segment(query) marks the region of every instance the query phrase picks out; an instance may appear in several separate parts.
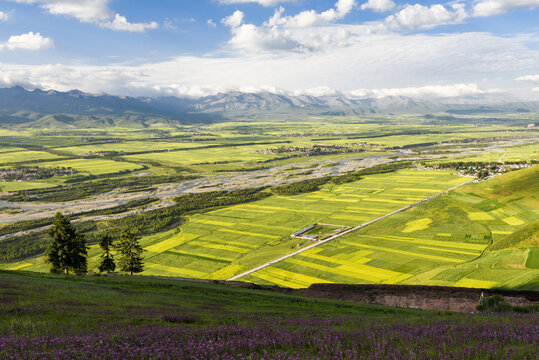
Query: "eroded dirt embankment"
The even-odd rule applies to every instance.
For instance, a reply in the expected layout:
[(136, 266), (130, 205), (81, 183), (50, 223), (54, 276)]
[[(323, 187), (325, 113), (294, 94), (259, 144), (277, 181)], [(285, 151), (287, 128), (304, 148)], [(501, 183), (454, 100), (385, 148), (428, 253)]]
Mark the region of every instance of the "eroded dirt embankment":
[(459, 312), (472, 312), (479, 303), (481, 295), (490, 296), (497, 294), (502, 295), (509, 304), (522, 306), (526, 305), (539, 304), (539, 292), (533, 291), (492, 290), (482, 289), (461, 288), (447, 287), (423, 286), (389, 285), (354, 285), (332, 284), (313, 284), (309, 288), (296, 290), (288, 289), (282, 289), (284, 292), (303, 296), (341, 300), (398, 307), (427, 309), (434, 310), (447, 310)]

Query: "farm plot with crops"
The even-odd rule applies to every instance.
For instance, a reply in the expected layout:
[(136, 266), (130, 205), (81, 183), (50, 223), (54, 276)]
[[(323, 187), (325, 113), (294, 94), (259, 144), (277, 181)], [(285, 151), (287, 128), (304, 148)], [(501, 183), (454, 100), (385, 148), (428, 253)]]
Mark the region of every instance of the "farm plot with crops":
[(0, 192), (5, 192), (22, 191), (36, 189), (42, 189), (54, 187), (59, 185), (53, 183), (34, 181), (0, 181)]
[[(329, 185), (315, 192), (291, 196), (274, 196), (257, 202), (221, 208), (207, 213), (194, 215), (190, 218), (188, 223), (180, 227), (180, 232), (165, 238), (142, 239), (146, 250), (147, 266), (146, 274), (225, 279), (312, 244), (309, 240), (291, 238), (291, 234), (312, 224), (321, 223), (338, 225), (344, 227), (359, 225), (468, 180), (468, 178), (456, 177), (447, 172), (421, 171), (406, 170), (395, 173), (368, 176), (359, 181), (342, 185)], [(414, 188), (413, 194), (409, 189)]]
[(143, 168), (141, 165), (125, 162), (109, 160), (95, 159), (75, 159), (71, 160), (67, 160), (50, 162), (41, 163), (40, 166), (45, 167), (70, 167), (81, 172), (87, 172), (92, 175), (112, 174), (127, 171), (135, 171)]
[(121, 152), (126, 153), (159, 151), (168, 150), (172, 151), (180, 149), (190, 149), (215, 145), (215, 143), (205, 142), (169, 142), (147, 141), (123, 141), (123, 142), (89, 145), (64, 147), (55, 149), (55, 150), (66, 151), (78, 155), (101, 152)]
[(61, 159), (61, 156), (60, 156), (43, 151), (37, 151), (30, 150), (26, 151), (20, 151), (6, 152), (2, 152), (0, 156), (0, 165), (15, 163), (20, 163), (31, 162), (41, 160), (57, 159)]
[(202, 164), (223, 163), (223, 159), (234, 159), (226, 162), (227, 163), (231, 162), (239, 166), (245, 164), (254, 163), (279, 157), (279, 154), (263, 154), (264, 151), (271, 147), (271, 145), (248, 145), (246, 146), (231, 146), (219, 148), (210, 148), (194, 149), (187, 151), (173, 151), (161, 153), (153, 153), (133, 155), (126, 156), (125, 158), (140, 161), (150, 160), (159, 162), (166, 165), (179, 166), (177, 165), (185, 166)]
[[(464, 186), (448, 194), (407, 211), (392, 216), (356, 232), (300, 254), (248, 276), (244, 280), (262, 283), (269, 283), (292, 287), (304, 287), (316, 282), (354, 283), (413, 284), (487, 288), (496, 287), (517, 288), (515, 287), (536, 288), (539, 283), (539, 271), (535, 265), (537, 261), (537, 235), (532, 234), (530, 238), (518, 237), (511, 241), (513, 234), (537, 223), (539, 219), (539, 167), (532, 168), (507, 174), (483, 183)], [(306, 281), (306, 276), (316, 280)]]

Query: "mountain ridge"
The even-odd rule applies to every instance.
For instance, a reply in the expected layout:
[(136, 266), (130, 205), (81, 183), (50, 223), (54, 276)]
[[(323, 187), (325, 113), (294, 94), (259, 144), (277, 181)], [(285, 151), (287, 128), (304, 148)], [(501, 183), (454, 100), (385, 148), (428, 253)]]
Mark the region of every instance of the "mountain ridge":
[(392, 114), (426, 114), (439, 113), (464, 114), (514, 112), (539, 112), (539, 102), (515, 102), (501, 98), (489, 103), (476, 97), (449, 101), (437, 101), (401, 96), (370, 97), (356, 98), (339, 94), (319, 96), (277, 94), (269, 92), (252, 93), (235, 91), (224, 92), (195, 99), (191, 98), (165, 97), (137, 97), (91, 94), (76, 90), (64, 92), (53, 90), (27, 90), (19, 86), (8, 88), (0, 88), (0, 125), (20, 127), (28, 126), (41, 127), (74, 127), (87, 126), (91, 123), (97, 126), (113, 126), (119, 123), (129, 122), (136, 126), (155, 126), (161, 124), (181, 124), (214, 122), (237, 116), (251, 116), (265, 114), (329, 115), (334, 116)]

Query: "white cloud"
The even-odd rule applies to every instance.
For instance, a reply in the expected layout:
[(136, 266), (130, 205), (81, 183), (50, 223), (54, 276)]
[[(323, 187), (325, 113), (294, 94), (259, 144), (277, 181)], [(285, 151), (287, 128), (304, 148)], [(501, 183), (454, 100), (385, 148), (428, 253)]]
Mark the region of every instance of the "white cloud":
[(172, 20), (170, 19), (166, 19), (163, 23), (163, 28), (167, 30), (177, 30), (178, 28), (177, 24), (176, 26), (175, 24), (177, 20), (176, 19)]
[(320, 86), (318, 87), (312, 88), (304, 90), (297, 90), (292, 93), (292, 95), (298, 96), (303, 95), (305, 95), (317, 97), (333, 95), (337, 95), (338, 91), (334, 89), (327, 86)]
[(105, 22), (100, 24), (101, 27), (107, 28), (118, 31), (123, 31), (143, 33), (150, 29), (156, 29), (160, 26), (156, 22), (146, 23), (128, 23), (127, 18), (116, 13), (113, 21)]
[(236, 10), (233, 14), (221, 20), (224, 25), (231, 27), (233, 29), (238, 27), (243, 24), (245, 14), (242, 11)]
[(30, 32), (25, 34), (10, 37), (7, 42), (0, 43), (0, 50), (6, 49), (13, 50), (41, 50), (50, 48), (54, 46), (54, 43), (52, 39), (47, 37), (44, 37), (39, 33)]
[(10, 16), (9, 14), (4, 12), (0, 11), (0, 21), (5, 21), (9, 20)]
[(280, 3), (292, 2), (296, 2), (299, 0), (219, 0), (217, 1), (221, 4), (240, 4), (253, 3), (257, 3), (260, 5), (268, 7), (270, 6), (274, 6)]
[(415, 98), (451, 98), (467, 96), (481, 95), (498, 93), (502, 90), (496, 89), (481, 89), (477, 84), (473, 83), (468, 84), (462, 83), (461, 84), (445, 85), (430, 85), (419, 87), (391, 88), (387, 89), (381, 89), (367, 90), (361, 89), (348, 92), (349, 95), (361, 98), (372, 97), (382, 98), (388, 96), (403, 96)]
[(82, 22), (86, 22), (95, 23), (109, 20), (115, 14), (108, 6), (109, 0), (94, 0), (90, 1), (78, 0), (15, 0), (19, 3), (38, 4), (50, 13), (56, 15), (65, 15), (76, 18)]
[(216, 28), (217, 25), (216, 24), (213, 19), (208, 19), (207, 21), (207, 25), (211, 27)]
[(502, 14), (512, 10), (529, 9), (533, 9), (539, 6), (539, 0), (480, 0), (473, 6), (473, 15), (479, 17), (490, 16)]
[(391, 0), (367, 0), (369, 1), (360, 6), (362, 10), (370, 9), (376, 12), (386, 12), (391, 10), (395, 7), (395, 3)]
[(84, 23), (93, 23), (105, 28), (109, 28), (117, 31), (144, 32), (147, 30), (158, 28), (158, 24), (154, 22), (148, 23), (131, 23), (127, 21), (126, 17), (116, 13), (109, 8), (108, 4), (111, 0), (19, 0), (14, 0), (19, 3), (37, 4), (51, 14), (58, 15), (63, 15), (75, 18)]
[(426, 29), (435, 27), (440, 25), (460, 23), (461, 22), (468, 17), (464, 4), (452, 4), (450, 10), (442, 5), (436, 4), (429, 7), (418, 4), (414, 5), (407, 5), (401, 10), (395, 14), (388, 16), (385, 20), (385, 26), (390, 30), (413, 29)]
[(539, 75), (524, 75), (526, 76), (521, 76), (516, 78), (517, 81), (523, 81), (539, 84)]
[[(532, 74), (537, 70), (539, 62), (539, 50), (528, 49), (528, 36), (496, 36), (485, 33), (427, 35), (375, 34), (358, 38), (349, 46), (336, 48), (331, 51), (302, 53), (293, 52), (283, 56), (262, 52), (240, 54), (222, 53), (210, 57), (182, 56), (166, 61), (142, 64), (109, 64), (101, 66), (66, 65), (45, 65), (39, 66), (8, 64), (0, 64), (0, 84), (11, 86), (18, 84), (28, 87), (52, 88), (64, 91), (76, 88), (92, 93), (106, 93), (137, 96), (152, 95), (196, 96), (234, 89), (284, 89), (291, 92), (301, 89), (310, 89), (319, 93), (331, 93), (333, 88), (344, 93), (356, 91), (356, 96), (360, 95), (356, 89), (369, 89), (374, 94), (437, 94), (443, 96), (470, 94), (482, 95), (492, 93), (488, 89), (505, 88), (521, 74)], [(531, 97), (528, 85), (510, 90), (523, 97)]]
[(539, 87), (535, 87), (537, 88), (533, 88), (532, 91), (537, 92), (539, 92)]
[(284, 10), (282, 7), (274, 12), (274, 16), (267, 21), (265, 25), (270, 27), (279, 26), (290, 28), (304, 28), (319, 25), (325, 25), (344, 18), (348, 14), (349, 14), (355, 5), (355, 0), (338, 0), (334, 7), (323, 12), (319, 13), (313, 10), (303, 11), (294, 16), (287, 16), (283, 17)]
[(346, 46), (348, 38), (351, 34), (342, 27), (331, 28), (327, 26), (345, 17), (355, 6), (355, 0), (338, 0), (333, 8), (319, 13), (313, 10), (303, 11), (293, 16), (284, 16), (285, 9), (281, 7), (275, 11), (274, 15), (260, 26), (244, 22), (245, 14), (238, 10), (231, 15), (223, 19), (222, 23), (231, 28), (232, 37), (228, 44), (234, 48), (251, 52), (284, 50), (291, 51), (312, 51), (330, 48), (336, 45)]

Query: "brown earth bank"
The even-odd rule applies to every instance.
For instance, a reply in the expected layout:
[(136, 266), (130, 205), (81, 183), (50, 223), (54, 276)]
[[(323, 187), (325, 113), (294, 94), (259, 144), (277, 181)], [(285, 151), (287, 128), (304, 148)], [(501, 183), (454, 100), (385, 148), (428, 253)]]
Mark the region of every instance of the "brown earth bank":
[(309, 288), (296, 290), (290, 289), (282, 289), (281, 291), (291, 294), (317, 298), (323, 298), (350, 301), (362, 303), (383, 305), (396, 307), (415, 308), (434, 310), (445, 310), (459, 312), (474, 312), (482, 296), (502, 295), (509, 304), (516, 306), (522, 306), (539, 304), (539, 291), (521, 291), (490, 289), (481, 289), (429, 286), (389, 285), (356, 285), (334, 284), (313, 284)]

